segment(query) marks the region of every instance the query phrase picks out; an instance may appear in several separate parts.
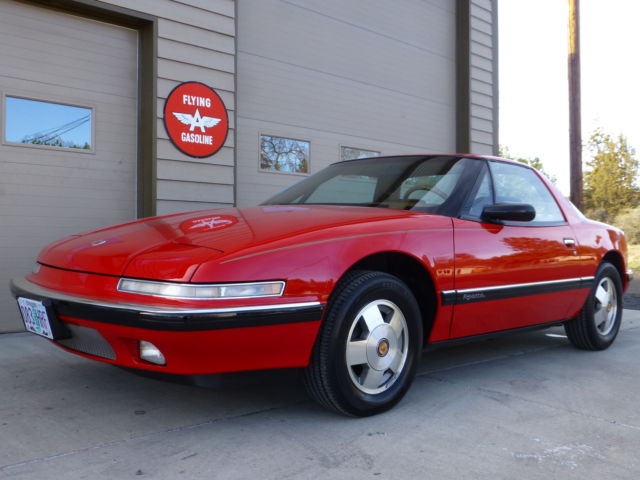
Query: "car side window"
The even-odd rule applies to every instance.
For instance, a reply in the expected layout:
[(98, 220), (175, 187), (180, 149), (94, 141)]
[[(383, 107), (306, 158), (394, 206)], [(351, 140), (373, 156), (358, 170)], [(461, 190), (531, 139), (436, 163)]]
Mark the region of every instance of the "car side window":
[(539, 177), (530, 168), (501, 162), (491, 161), (489, 163), (493, 180), (496, 203), (524, 203), (532, 205), (537, 213), (533, 222), (565, 222), (564, 216), (552, 195)]

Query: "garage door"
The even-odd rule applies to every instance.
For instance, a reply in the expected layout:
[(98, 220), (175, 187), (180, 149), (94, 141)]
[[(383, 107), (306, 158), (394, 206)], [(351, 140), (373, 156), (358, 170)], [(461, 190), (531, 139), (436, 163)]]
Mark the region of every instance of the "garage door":
[(0, 94), (2, 98), (0, 161), (0, 332), (22, 330), (15, 303), (8, 293), (9, 278), (29, 273), (40, 247), (62, 236), (136, 218), (137, 122), (137, 31), (8, 0), (0, 0)]
[(238, 1), (237, 93), (237, 204), (244, 205), (259, 203), (308, 174), (313, 173), (338, 160), (373, 155), (454, 151), (456, 146), (455, 44), (456, 20), (455, 2), (448, 0), (407, 0), (393, 2), (386, 0), (262, 0), (250, 2)]

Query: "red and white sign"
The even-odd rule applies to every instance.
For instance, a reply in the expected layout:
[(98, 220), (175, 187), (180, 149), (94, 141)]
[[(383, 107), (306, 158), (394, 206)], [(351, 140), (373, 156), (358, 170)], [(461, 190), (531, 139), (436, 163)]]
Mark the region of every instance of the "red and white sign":
[(200, 158), (208, 157), (216, 153), (224, 145), (228, 131), (228, 117), (226, 108), (223, 102), (216, 92), (206, 85), (198, 82), (186, 82), (178, 85), (169, 93), (164, 106), (164, 125), (171, 141), (178, 149), (187, 155)]

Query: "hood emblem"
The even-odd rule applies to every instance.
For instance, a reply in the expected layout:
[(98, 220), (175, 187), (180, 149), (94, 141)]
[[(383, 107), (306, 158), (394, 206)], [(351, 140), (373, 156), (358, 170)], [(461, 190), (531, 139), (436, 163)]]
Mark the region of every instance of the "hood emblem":
[(221, 217), (216, 216), (200, 219), (195, 220), (193, 225), (188, 228), (191, 230), (203, 228), (214, 229), (229, 225), (233, 223), (231, 220)]
[(184, 222), (180, 225), (182, 231), (187, 234), (197, 232), (203, 232), (223, 229), (234, 225), (239, 221), (236, 217), (229, 215), (216, 215), (212, 216), (208, 216), (191, 219)]

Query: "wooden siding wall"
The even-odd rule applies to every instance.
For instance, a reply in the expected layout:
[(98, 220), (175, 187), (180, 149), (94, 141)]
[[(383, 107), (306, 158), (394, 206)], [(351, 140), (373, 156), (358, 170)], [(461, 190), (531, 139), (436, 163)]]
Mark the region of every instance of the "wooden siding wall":
[[(182, 1), (160, 0), (104, 0), (104, 2), (158, 17), (157, 104), (157, 214), (234, 205), (234, 156), (235, 90), (235, 0), (188, 0)], [(202, 159), (192, 158), (181, 153), (170, 142), (163, 126), (162, 118), (164, 101), (169, 92), (178, 84), (190, 80), (200, 81), (207, 84), (216, 90), (223, 100), (229, 112), (230, 131), (224, 146), (215, 156)]]
[(497, 0), (470, 0), (470, 96), (470, 152), (477, 154), (497, 154), (497, 106), (497, 67), (496, 48), (494, 48), (497, 44), (495, 18)]

